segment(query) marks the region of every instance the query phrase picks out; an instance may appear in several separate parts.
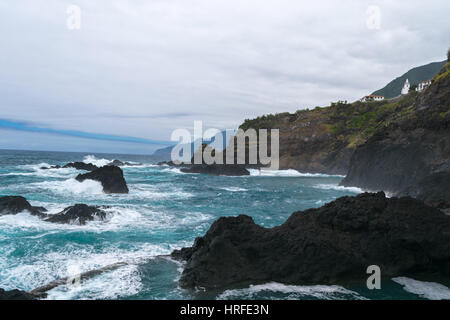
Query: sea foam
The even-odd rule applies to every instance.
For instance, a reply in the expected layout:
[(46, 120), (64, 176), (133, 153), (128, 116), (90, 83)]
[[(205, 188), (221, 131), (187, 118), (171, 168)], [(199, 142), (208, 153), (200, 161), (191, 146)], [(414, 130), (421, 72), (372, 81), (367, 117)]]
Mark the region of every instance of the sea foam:
[(247, 288), (227, 290), (218, 296), (217, 299), (222, 300), (247, 298), (258, 298), (257, 296), (261, 295), (268, 296), (272, 299), (277, 299), (277, 295), (282, 294), (284, 299), (300, 299), (304, 298), (309, 299), (313, 298), (330, 300), (331, 299), (365, 299), (357, 293), (340, 286), (334, 285), (329, 286), (325, 285), (299, 286), (295, 285), (287, 285), (275, 282), (271, 282), (266, 284), (256, 285), (251, 285)]
[(411, 293), (418, 295), (421, 297), (431, 300), (450, 300), (450, 289), (447, 287), (441, 284), (433, 282), (428, 282), (420, 281), (413, 279), (405, 277), (398, 277), (391, 279), (395, 282), (403, 286), (404, 290)]

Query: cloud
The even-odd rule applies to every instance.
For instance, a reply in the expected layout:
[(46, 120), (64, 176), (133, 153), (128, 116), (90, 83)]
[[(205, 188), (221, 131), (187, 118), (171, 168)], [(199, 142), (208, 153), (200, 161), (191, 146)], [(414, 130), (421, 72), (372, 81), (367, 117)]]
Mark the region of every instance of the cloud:
[(134, 137), (124, 136), (120, 136), (104, 134), (92, 133), (80, 131), (55, 129), (37, 126), (29, 123), (13, 121), (4, 119), (0, 119), (0, 128), (4, 129), (22, 131), (67, 136), (88, 139), (109, 141), (124, 142), (144, 144), (159, 145), (165, 146), (174, 144), (174, 142), (168, 141), (162, 141), (146, 139)]
[[(285, 0), (250, 1), (228, 0), (159, 0), (126, 2), (119, 0), (70, 0), (0, 1), (0, 45), (2, 49), (0, 81), (0, 118), (41, 124), (49, 128), (168, 141), (173, 129), (191, 127), (194, 120), (203, 120), (205, 127), (234, 128), (245, 119), (268, 113), (275, 113), (328, 104), (341, 99), (352, 101), (383, 86), (412, 67), (431, 62), (444, 60), (450, 31), (447, 14), (450, 8), (448, 0), (402, 2), (385, 0), (342, 1), (326, 0), (318, 2)], [(71, 30), (66, 28), (67, 8), (71, 3), (81, 7), (81, 30)], [(381, 14), (381, 29), (371, 30), (366, 27), (368, 5), (379, 6)]]

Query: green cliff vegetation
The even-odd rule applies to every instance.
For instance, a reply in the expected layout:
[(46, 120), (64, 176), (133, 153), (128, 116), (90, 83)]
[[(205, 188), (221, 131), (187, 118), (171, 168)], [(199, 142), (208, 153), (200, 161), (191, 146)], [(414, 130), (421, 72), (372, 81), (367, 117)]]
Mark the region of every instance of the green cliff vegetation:
[(299, 110), (294, 113), (286, 112), (261, 116), (254, 119), (246, 119), (239, 128), (246, 130), (250, 128), (257, 129), (279, 129), (279, 135), (280, 169), (292, 168), (304, 172), (309, 172), (346, 174), (354, 150), (370, 139), (374, 134), (399, 128), (406, 130), (410, 127), (432, 128), (446, 128), (450, 126), (450, 62), (447, 62), (440, 71), (433, 79), (431, 86), (422, 92), (410, 91), (407, 95), (403, 95), (396, 98), (372, 102), (364, 102), (358, 101), (351, 103), (341, 101), (326, 107), (316, 107), (312, 109)]
[(323, 125), (321, 128), (332, 136), (348, 136), (352, 142), (364, 140), (371, 135), (374, 131), (382, 126), (386, 126), (392, 121), (413, 111), (413, 106), (417, 93), (411, 91), (409, 94), (396, 99), (374, 102), (335, 103), (328, 107), (300, 110), (292, 114), (287, 112), (282, 113), (265, 115), (252, 119), (246, 119), (240, 128), (244, 130), (251, 128), (256, 129), (282, 129), (288, 127), (308, 127), (317, 124)]

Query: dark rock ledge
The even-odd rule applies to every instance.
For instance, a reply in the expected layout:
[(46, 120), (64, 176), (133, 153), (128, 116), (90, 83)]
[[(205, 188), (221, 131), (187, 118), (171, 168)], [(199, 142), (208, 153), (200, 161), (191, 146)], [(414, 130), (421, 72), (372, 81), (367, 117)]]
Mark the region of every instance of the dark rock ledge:
[(7, 291), (1, 288), (0, 289), (0, 300), (36, 300), (42, 296), (35, 295), (24, 291), (18, 290), (17, 289), (13, 290)]
[(14, 215), (24, 211), (30, 212), (30, 214), (35, 215), (44, 220), (49, 222), (65, 224), (72, 224), (85, 225), (87, 221), (100, 220), (105, 220), (107, 216), (106, 212), (101, 209), (106, 207), (93, 206), (89, 206), (85, 204), (79, 204), (66, 208), (58, 214), (46, 214), (47, 210), (41, 207), (34, 207), (24, 198), (20, 196), (6, 196), (4, 197), (0, 197), (0, 216), (5, 215)]
[(269, 229), (256, 225), (251, 217), (243, 215), (236, 217), (221, 218), (214, 222), (205, 235), (196, 239), (193, 247), (176, 250), (171, 254), (173, 258), (187, 261), (180, 282), (181, 286), (187, 288), (203, 287), (208, 289), (221, 288), (248, 282), (255, 283), (274, 281), (290, 284), (331, 284), (346, 280), (367, 279), (366, 268), (371, 265), (377, 265), (381, 268), (382, 276), (390, 277), (420, 273), (450, 274), (450, 217), (438, 210), (410, 197), (398, 198), (386, 198), (384, 192), (373, 194), (367, 193), (352, 197), (343, 197), (320, 208), (296, 212), (282, 225)]

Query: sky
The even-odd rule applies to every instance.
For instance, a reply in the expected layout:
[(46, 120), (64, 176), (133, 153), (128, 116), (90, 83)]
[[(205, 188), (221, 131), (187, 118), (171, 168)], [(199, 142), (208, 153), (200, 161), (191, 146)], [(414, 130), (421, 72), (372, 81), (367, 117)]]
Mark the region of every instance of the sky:
[(449, 0), (414, 1), (360, 1), (240, 0), (138, 0), (130, 1), (108, 0), (22, 0), (12, 1), (0, 0), (0, 149), (20, 149), (130, 153), (145, 154), (169, 144), (172, 131), (181, 128), (192, 129), (195, 120), (203, 121), (203, 128), (234, 129), (245, 119), (269, 113), (275, 113), (328, 105), (331, 101), (344, 100), (353, 101), (382, 87), (411, 68), (431, 62), (444, 60), (450, 44)]

